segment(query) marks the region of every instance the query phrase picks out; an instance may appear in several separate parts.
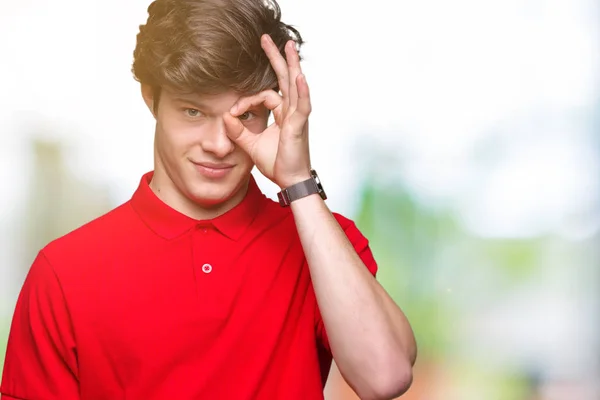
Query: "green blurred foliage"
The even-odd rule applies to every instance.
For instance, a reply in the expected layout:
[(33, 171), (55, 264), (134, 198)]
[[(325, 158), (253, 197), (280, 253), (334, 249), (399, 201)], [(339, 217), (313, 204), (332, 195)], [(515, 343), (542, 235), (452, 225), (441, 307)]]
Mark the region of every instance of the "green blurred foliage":
[(452, 311), (439, 295), (434, 287), (438, 265), (437, 258), (444, 255), (439, 246), (449, 244), (457, 233), (457, 227), (449, 213), (431, 211), (425, 208), (400, 184), (388, 187), (379, 186), (369, 179), (362, 189), (360, 209), (356, 218), (357, 225), (368, 239), (379, 266), (378, 279), (403, 310), (410, 321), (418, 341), (419, 351), (421, 358), (439, 357), (443, 352), (451, 336), (452, 320)]
[(505, 240), (493, 240), (481, 241), (478, 247), (478, 251), (483, 258), (492, 262), (497, 268), (501, 270), (504, 277), (511, 283), (523, 282), (534, 278), (540, 264), (543, 251), (546, 244), (542, 239), (507, 239)]

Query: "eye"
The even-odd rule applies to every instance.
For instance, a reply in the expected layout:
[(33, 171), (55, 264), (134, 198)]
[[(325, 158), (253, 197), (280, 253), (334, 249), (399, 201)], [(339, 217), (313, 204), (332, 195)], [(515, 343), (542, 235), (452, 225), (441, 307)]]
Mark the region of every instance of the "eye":
[(202, 114), (201, 113), (200, 111), (196, 109), (187, 108), (183, 111), (187, 114), (186, 115), (193, 118), (198, 117)]
[(239, 119), (243, 121), (247, 121), (253, 119), (255, 116), (256, 115), (252, 112), (248, 111), (238, 116)]

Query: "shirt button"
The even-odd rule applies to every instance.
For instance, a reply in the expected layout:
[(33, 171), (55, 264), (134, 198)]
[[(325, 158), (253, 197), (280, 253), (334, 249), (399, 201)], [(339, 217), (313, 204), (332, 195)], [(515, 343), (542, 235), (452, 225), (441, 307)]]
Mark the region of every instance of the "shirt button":
[(213, 268), (210, 264), (204, 264), (202, 267), (202, 271), (207, 274), (211, 273)]

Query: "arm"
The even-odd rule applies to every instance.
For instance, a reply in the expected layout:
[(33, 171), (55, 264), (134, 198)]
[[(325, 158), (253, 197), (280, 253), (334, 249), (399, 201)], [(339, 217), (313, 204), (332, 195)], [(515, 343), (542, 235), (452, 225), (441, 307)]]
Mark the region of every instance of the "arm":
[[(367, 269), (335, 219), (319, 195), (312, 195), (292, 203), (292, 210), (310, 270), (317, 301), (327, 333), (332, 354), (343, 376), (363, 399), (379, 399), (390, 398), (407, 390), (412, 380), (412, 367), (415, 357), (416, 347), (412, 331), (404, 315)], [(281, 96), (273, 90), (267, 90), (255, 95), (241, 98), (223, 117), (228, 137), (246, 151), (262, 174), (283, 189), (311, 177), (308, 132), (308, 118), (312, 109), (307, 81), (301, 69), (299, 55), (294, 42), (290, 40), (285, 46), (285, 59), (269, 35), (263, 35), (261, 44), (277, 76)], [(249, 130), (238, 118), (252, 106), (262, 104), (273, 112), (275, 122), (261, 132)]]
[(29, 272), (18, 299), (10, 331), (0, 391), (3, 400), (17, 399), (22, 400), (52, 399), (69, 400), (79, 399), (78, 372), (74, 338), (70, 318), (59, 282), (51, 266), (42, 252), (40, 252)]
[(366, 240), (353, 224), (347, 228), (347, 235), (319, 195), (312, 195), (296, 201), (291, 205), (299, 234), (309, 266), (318, 305), (325, 329), (324, 342), (330, 349), (340, 371), (348, 383), (362, 399), (389, 399), (404, 393), (412, 382), (412, 369), (416, 356), (416, 345), (412, 330), (406, 318), (402, 312), (376, 280), (361, 258), (368, 261), (373, 273), (376, 267)]

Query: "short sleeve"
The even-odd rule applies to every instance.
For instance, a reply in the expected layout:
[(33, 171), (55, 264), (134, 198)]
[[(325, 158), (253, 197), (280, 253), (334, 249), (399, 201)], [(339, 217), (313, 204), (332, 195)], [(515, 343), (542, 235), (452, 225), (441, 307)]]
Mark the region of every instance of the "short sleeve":
[(39, 399), (50, 400), (55, 399), (68, 400), (79, 399), (78, 372), (75, 343), (70, 316), (57, 276), (44, 254), (40, 252), (32, 265), (19, 295), (10, 330), (0, 392), (5, 399), (35, 400)]
[[(344, 231), (347, 237), (364, 264), (366, 268), (370, 271), (373, 276), (376, 276), (378, 266), (370, 248), (368, 239), (363, 235), (353, 221), (339, 214), (333, 213), (336, 219)], [(330, 352), (329, 343), (320, 312), (317, 305), (316, 316), (316, 321), (317, 336), (323, 348), (328, 352)]]

